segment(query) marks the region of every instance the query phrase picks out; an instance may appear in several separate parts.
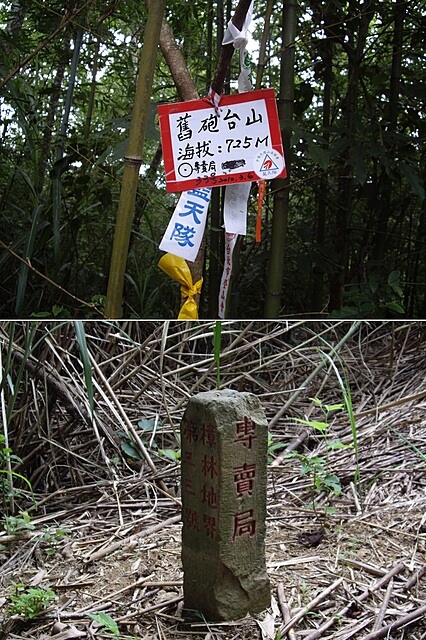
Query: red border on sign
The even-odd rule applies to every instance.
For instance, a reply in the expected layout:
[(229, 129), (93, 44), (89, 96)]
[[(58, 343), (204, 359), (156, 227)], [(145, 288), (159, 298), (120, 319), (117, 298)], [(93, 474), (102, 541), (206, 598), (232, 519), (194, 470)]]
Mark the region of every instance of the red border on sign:
[[(224, 175), (220, 174), (214, 177), (199, 177), (186, 180), (176, 180), (175, 168), (173, 158), (172, 141), (169, 116), (173, 114), (214, 108), (206, 98), (171, 104), (163, 104), (158, 106), (158, 110), (163, 151), (163, 156), (166, 178), (166, 190), (170, 192), (185, 191), (198, 187), (222, 186), (235, 183), (260, 180), (254, 171), (249, 171)], [(257, 100), (264, 100), (268, 118), (272, 148), (284, 157), (279, 120), (274, 89), (262, 89), (244, 93), (222, 96), (219, 107), (250, 102)], [(282, 171), (277, 177), (283, 178), (287, 176), (285, 165)]]

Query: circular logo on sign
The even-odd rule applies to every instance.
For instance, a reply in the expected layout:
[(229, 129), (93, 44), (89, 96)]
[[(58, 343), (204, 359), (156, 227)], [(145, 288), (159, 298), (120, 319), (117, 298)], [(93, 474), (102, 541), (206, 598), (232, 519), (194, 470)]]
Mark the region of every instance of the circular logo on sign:
[(193, 170), (192, 166), (188, 163), (183, 163), (179, 165), (177, 170), (178, 170), (179, 175), (185, 178), (186, 178), (190, 177), (193, 171)]
[(280, 175), (284, 167), (284, 159), (282, 155), (270, 147), (258, 153), (253, 160), (253, 169), (257, 176), (262, 179), (271, 179)]

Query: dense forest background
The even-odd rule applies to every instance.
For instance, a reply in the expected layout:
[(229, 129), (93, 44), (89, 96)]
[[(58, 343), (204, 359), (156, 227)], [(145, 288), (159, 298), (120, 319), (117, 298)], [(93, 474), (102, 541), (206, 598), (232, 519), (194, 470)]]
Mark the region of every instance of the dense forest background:
[[(255, 0), (251, 43), (253, 85), (276, 88), (290, 177), (285, 181), (268, 183), (261, 243), (254, 242), (257, 184), (251, 188), (248, 234), (238, 246), (228, 315), (237, 318), (299, 316), (424, 318), (426, 314), (425, 187), (426, 20), (423, 1), (340, 0), (287, 2)], [(0, 3), (0, 316), (5, 317), (99, 317), (103, 315), (122, 174), (147, 13), (145, 3), (95, 0), (42, 1), (14, 0)], [(166, 193), (156, 112), (157, 104), (181, 99), (164, 56), (159, 49), (131, 237), (122, 312), (126, 317), (173, 318), (179, 313), (180, 287), (158, 268), (159, 244), (178, 196)], [(227, 0), (167, 1), (166, 18), (200, 96), (205, 95), (215, 70), (224, 29), (237, 4)], [(218, 189), (212, 200), (200, 311), (201, 317), (216, 317), (218, 285), (223, 261), (221, 210), (223, 195)], [(235, 91), (238, 61), (235, 55), (224, 92)], [(268, 292), (277, 292), (274, 305), (267, 305)]]

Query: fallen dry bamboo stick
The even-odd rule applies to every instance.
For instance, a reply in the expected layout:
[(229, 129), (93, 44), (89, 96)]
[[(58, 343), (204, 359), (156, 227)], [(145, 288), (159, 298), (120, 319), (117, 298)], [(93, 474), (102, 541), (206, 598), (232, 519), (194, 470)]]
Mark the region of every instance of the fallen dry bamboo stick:
[(404, 564), (401, 562), (396, 565), (385, 575), (370, 587), (365, 590), (357, 597), (352, 600), (339, 611), (330, 618), (320, 627), (304, 639), (307, 640), (316, 640), (322, 636), (324, 632), (334, 625), (337, 619), (342, 618), (352, 608), (355, 603), (361, 603), (369, 597), (373, 591), (375, 591), (383, 586), (397, 574), (404, 569)]
[(130, 543), (140, 537), (146, 537), (172, 524), (178, 523), (181, 519), (181, 515), (177, 515), (150, 527), (142, 531), (121, 539), (115, 541), (106, 547), (100, 549), (85, 559), (85, 563), (89, 563), (98, 560), (115, 551), (121, 547)]
[(135, 582), (125, 586), (118, 590), (105, 596), (105, 597), (93, 602), (86, 606), (73, 612), (65, 613), (67, 612), (61, 612), (62, 619), (64, 619), (74, 615), (83, 616), (89, 612), (91, 612), (97, 608), (101, 603), (103, 608), (106, 608), (106, 605), (110, 606), (112, 600), (112, 602), (116, 600), (117, 596), (138, 587), (154, 588), (175, 587), (181, 587), (183, 583), (183, 580), (175, 581), (152, 581), (144, 577)]
[(417, 400), (424, 398), (426, 395), (426, 390), (421, 391), (421, 392), (401, 398), (395, 401), (390, 402), (381, 406), (377, 406), (371, 409), (366, 410), (355, 414), (355, 420), (369, 415), (373, 415), (377, 413), (382, 412), (388, 409)]
[(119, 623), (126, 621), (128, 624), (132, 624), (132, 618), (138, 618), (143, 615), (152, 611), (164, 608), (173, 604), (176, 604), (183, 600), (183, 595), (173, 598), (157, 603), (139, 611), (135, 611), (129, 614), (124, 615), (120, 617), (115, 618), (116, 622)]
[[(290, 611), (286, 600), (283, 583), (279, 582), (277, 589), (278, 602), (283, 618), (285, 624), (289, 623), (291, 619)], [(289, 640), (297, 640), (293, 629), (289, 629), (287, 633)]]
[(341, 584), (344, 578), (340, 577), (331, 585), (323, 591), (310, 602), (300, 611), (287, 623), (280, 629), (281, 635), (283, 635), (293, 628), (296, 623), (298, 622), (308, 613), (328, 596), (332, 592)]
[[(153, 473), (157, 473), (157, 469), (139, 435), (127, 415), (122, 405), (102, 371), (94, 357), (89, 352), (89, 357), (92, 365), (97, 374), (100, 378), (110, 397), (115, 405), (122, 420), (122, 425), (127, 434), (131, 434), (137, 448), (149, 466)], [(97, 390), (101, 391), (100, 386)], [(105, 396), (106, 398), (106, 394), (101, 394)]]
[[(424, 565), (408, 580), (404, 586), (404, 589), (409, 590), (411, 590), (417, 583), (426, 573), (426, 565)], [(0, 540), (1, 542), (1, 537)]]
[(381, 629), (385, 615), (387, 607), (389, 603), (390, 597), (392, 593), (393, 587), (393, 578), (391, 578), (388, 585), (381, 605), (375, 622), (373, 627), (373, 631)]
[(369, 564), (350, 558), (340, 557), (339, 562), (356, 568), (361, 569), (377, 577), (382, 577), (388, 575), (387, 571)]
[(361, 640), (378, 640), (385, 637), (392, 637), (388, 635), (398, 629), (410, 623), (423, 618), (426, 614), (426, 605), (423, 605), (410, 613), (403, 616), (396, 621), (386, 626), (363, 637)]

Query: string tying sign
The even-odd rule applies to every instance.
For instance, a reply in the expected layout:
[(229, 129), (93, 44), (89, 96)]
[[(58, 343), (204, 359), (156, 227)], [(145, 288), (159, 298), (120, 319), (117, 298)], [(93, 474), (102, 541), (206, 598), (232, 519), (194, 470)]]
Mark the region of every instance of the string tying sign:
[(221, 97), (220, 104), (216, 109), (205, 99), (158, 106), (160, 129), (163, 151), (167, 192), (171, 192), (249, 182), (261, 179), (271, 179), (286, 176), (286, 170), (274, 89), (266, 89), (235, 95)]

